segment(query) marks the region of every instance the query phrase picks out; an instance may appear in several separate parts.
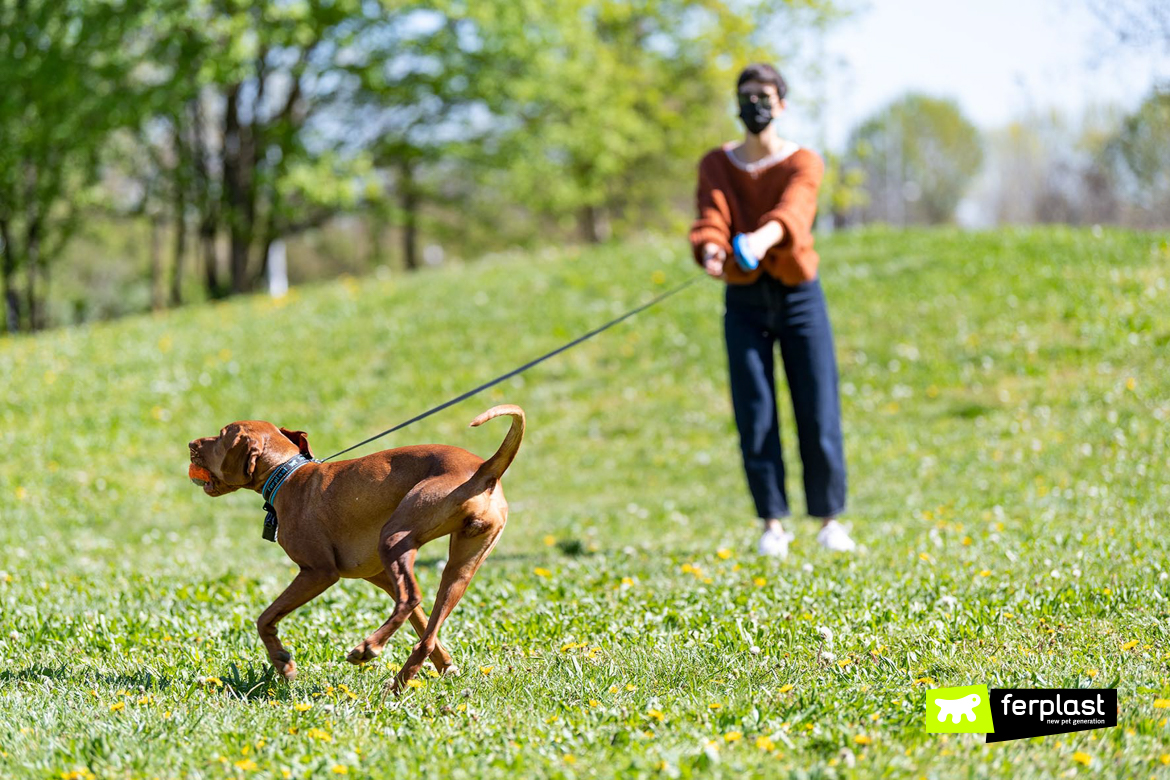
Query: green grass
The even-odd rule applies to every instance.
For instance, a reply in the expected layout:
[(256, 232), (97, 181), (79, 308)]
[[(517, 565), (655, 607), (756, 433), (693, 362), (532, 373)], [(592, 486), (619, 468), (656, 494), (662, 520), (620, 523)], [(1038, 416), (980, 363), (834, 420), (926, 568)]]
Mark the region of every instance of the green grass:
[[(531, 430), (505, 482), (512, 509), (508, 530), (442, 633), (463, 673), (380, 703), (381, 687), (414, 639), (403, 631), (375, 666), (357, 670), (344, 654), (389, 614), (389, 600), (366, 583), (343, 582), (283, 622), (281, 635), (301, 666), (294, 685), (271, 680), (253, 620), (293, 576), (282, 550), (261, 540), (260, 497), (246, 493), (211, 501), (186, 480), (187, 442), (240, 417), (307, 429), (318, 455), (327, 455), (539, 354), (694, 272), (678, 240), (509, 257), (391, 280), (359, 279), (300, 289), (280, 306), (261, 296), (0, 343), (0, 777), (331, 777), (334, 766), (351, 777), (938, 777), (1167, 776), (1170, 684), (1170, 248), (1164, 235), (1053, 229), (987, 233), (862, 231), (822, 241), (822, 275), (837, 336), (851, 489), (849, 518), (864, 551), (835, 557), (816, 548), (812, 520), (792, 520), (798, 539), (787, 562), (760, 560), (728, 402), (717, 284), (703, 284), (539, 368), (385, 440), (385, 446), (439, 441), (490, 454), (507, 426), (465, 427), (478, 412), (503, 400), (524, 406)], [(972, 683), (1004, 687), (1117, 686), (1119, 728), (986, 746), (978, 736), (924, 734), (924, 690)], [(794, 504), (802, 506), (788, 400), (782, 417)], [(445, 546), (424, 548), (419, 579), (431, 597)]]

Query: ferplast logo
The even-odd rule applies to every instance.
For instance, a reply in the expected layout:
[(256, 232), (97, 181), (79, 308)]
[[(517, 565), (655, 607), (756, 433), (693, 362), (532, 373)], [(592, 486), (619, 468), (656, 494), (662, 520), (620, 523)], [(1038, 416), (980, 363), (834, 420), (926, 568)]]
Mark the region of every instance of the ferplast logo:
[(934, 689), (926, 692), (926, 729), (928, 733), (992, 733), (995, 729), (990, 703), (990, 695), (986, 685), (972, 685), (966, 686)]
[(984, 685), (967, 686), (935, 689), (926, 692), (925, 711), (926, 732), (931, 733), (984, 733), (988, 743), (1112, 727), (1117, 725), (1118, 707), (1116, 689), (989, 689)]

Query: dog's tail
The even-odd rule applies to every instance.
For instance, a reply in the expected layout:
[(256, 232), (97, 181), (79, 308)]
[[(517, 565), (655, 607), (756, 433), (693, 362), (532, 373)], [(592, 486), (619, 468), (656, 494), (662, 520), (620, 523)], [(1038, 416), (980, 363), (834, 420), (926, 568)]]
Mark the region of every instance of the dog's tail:
[(515, 458), (523, 437), (525, 426), (525, 414), (519, 406), (508, 404), (496, 406), (482, 413), (470, 423), (470, 427), (477, 427), (494, 418), (507, 415), (513, 418), (512, 424), (497, 452), (490, 457), (478, 468), (475, 476), (499, 479)]

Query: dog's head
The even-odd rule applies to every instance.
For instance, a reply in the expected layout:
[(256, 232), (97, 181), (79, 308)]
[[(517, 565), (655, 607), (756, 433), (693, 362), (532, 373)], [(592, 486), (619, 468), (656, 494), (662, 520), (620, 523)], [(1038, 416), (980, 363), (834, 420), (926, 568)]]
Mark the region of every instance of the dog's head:
[(218, 435), (196, 439), (189, 443), (191, 466), (206, 473), (196, 477), (192, 471), (192, 478), (210, 496), (217, 497), (244, 488), (257, 490), (262, 486), (262, 481), (275, 468), (299, 453), (313, 457), (305, 432), (288, 430), (263, 421), (237, 421), (225, 426)]

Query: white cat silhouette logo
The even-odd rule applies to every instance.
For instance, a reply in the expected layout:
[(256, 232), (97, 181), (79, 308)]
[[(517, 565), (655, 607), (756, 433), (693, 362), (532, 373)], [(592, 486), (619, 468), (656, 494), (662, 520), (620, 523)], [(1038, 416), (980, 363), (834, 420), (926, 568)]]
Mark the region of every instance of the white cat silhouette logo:
[(946, 722), (948, 715), (954, 724), (960, 724), (965, 717), (973, 722), (977, 719), (973, 709), (981, 703), (981, 697), (977, 694), (971, 694), (967, 696), (955, 699), (945, 699), (939, 698), (934, 701), (939, 707), (938, 722)]

